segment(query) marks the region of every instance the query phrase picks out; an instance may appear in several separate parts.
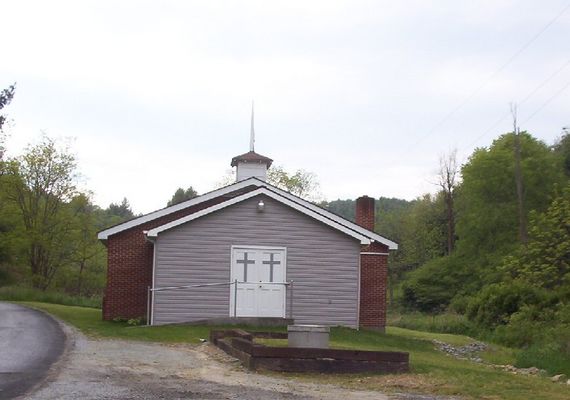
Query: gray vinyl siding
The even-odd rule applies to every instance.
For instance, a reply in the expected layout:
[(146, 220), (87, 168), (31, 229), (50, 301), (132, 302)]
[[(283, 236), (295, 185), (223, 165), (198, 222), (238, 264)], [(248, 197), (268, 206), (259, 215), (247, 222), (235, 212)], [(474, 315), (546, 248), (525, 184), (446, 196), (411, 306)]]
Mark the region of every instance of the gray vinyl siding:
[[(270, 198), (260, 195), (159, 234), (155, 246), (156, 257), (154, 286), (159, 287), (230, 282), (231, 245), (287, 247), (286, 280), (294, 280), (293, 297), (293, 313), (296, 323), (338, 325), (357, 327), (358, 316), (359, 241)], [(154, 324), (192, 321), (209, 318), (230, 316), (229, 303), (230, 287), (206, 287), (160, 292), (156, 292), (154, 299)], [(260, 198), (266, 203), (264, 212), (257, 212), (257, 204)], [(290, 290), (287, 294), (287, 317), (290, 312)]]

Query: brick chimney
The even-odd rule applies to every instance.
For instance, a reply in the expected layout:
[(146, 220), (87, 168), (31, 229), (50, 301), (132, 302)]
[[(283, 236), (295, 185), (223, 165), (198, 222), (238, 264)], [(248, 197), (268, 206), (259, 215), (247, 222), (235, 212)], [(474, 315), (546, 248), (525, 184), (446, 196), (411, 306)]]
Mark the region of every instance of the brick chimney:
[(367, 230), (374, 231), (375, 219), (375, 199), (367, 196), (360, 196), (356, 201), (356, 223)]
[[(359, 326), (384, 332), (386, 324), (386, 300), (388, 247), (378, 242), (374, 242), (369, 245), (361, 246), (360, 263), (360, 299)], [(356, 223), (367, 230), (374, 231), (375, 213), (375, 199), (367, 196), (362, 196), (356, 200)]]

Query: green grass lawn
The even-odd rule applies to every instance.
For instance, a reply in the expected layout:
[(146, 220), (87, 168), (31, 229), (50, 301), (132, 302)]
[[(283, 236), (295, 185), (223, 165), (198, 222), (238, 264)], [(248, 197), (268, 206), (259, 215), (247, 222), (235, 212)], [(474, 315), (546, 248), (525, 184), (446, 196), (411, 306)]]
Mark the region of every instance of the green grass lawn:
[(0, 288), (0, 300), (16, 302), (36, 302), (58, 304), (73, 306), (90, 307), (100, 309), (101, 307), (101, 297), (99, 296), (90, 297), (80, 296), (73, 296), (57, 291), (42, 290), (23, 286), (4, 286)]
[[(346, 328), (333, 328), (331, 334), (331, 343), (333, 347), (368, 350), (405, 351), (410, 353), (412, 373), (395, 375), (367, 374), (348, 375), (298, 374), (271, 374), (287, 378), (316, 382), (333, 383), (352, 388), (371, 389), (387, 392), (404, 392), (458, 395), (473, 399), (556, 399), (570, 399), (570, 389), (567, 385), (555, 384), (545, 377), (519, 376), (496, 370), (488, 366), (455, 359), (436, 350), (431, 340), (436, 339), (456, 346), (466, 344), (474, 340), (466, 336), (423, 332), (400, 328), (390, 327), (385, 334), (365, 330), (357, 331)], [(163, 342), (199, 343), (199, 338), (207, 338), (212, 327), (200, 326), (160, 326), (156, 327), (132, 326), (122, 323), (101, 321), (101, 310), (89, 308), (32, 302), (22, 302), (21, 304), (44, 310), (75, 326), (88, 335), (98, 337)], [(481, 356), (485, 361), (501, 364), (512, 363), (514, 359), (514, 350), (497, 346), (493, 346)]]
[[(119, 322), (103, 321), (101, 315), (100, 309), (35, 302), (17, 302), (20, 304), (45, 311), (78, 328), (84, 333), (92, 337), (111, 338), (146, 341), (169, 343), (185, 343), (198, 344), (202, 338), (208, 339), (210, 330), (214, 328), (221, 329), (235, 328), (235, 326), (222, 326), (214, 327), (199, 325), (195, 326), (183, 325), (153, 326), (154, 327), (142, 326), (131, 326), (124, 322)], [(280, 330), (277, 328), (257, 328), (244, 326), (240, 328), (263, 330)]]

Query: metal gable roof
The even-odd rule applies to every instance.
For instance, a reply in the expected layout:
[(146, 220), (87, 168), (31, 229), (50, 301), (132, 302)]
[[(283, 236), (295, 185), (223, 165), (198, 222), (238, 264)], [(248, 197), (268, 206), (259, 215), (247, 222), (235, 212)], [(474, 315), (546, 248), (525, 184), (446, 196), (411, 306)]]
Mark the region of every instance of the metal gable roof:
[[(398, 248), (397, 243), (385, 238), (327, 210), (257, 178), (250, 178), (210, 192), (193, 199), (156, 211), (109, 228), (98, 233), (98, 239), (107, 241), (108, 237), (118, 233), (175, 212), (192, 206), (239, 190), (250, 186), (254, 186), (265, 189), (270, 193), (278, 195), (276, 199), (288, 205), (301, 211), (310, 216), (335, 227), (343, 227), (343, 232), (353, 236), (356, 234), (386, 245), (390, 250), (394, 250)], [(162, 226), (163, 227), (192, 216), (197, 215), (208, 210), (213, 213), (218, 209), (213, 206)], [(219, 204), (219, 206), (246, 195), (239, 195), (235, 198)], [(155, 231), (158, 227), (148, 232)], [(257, 190), (248, 193), (257, 192)]]
[(170, 214), (201, 203), (239, 190), (251, 186), (259, 186), (256, 181), (258, 180), (247, 179), (204, 194), (193, 199), (188, 200), (178, 204), (158, 210), (142, 216), (138, 217), (103, 230), (98, 233), (98, 240), (107, 240), (109, 236), (119, 233), (145, 223)]
[(173, 228), (196, 219), (215, 212), (224, 208), (251, 198), (261, 194), (265, 195), (298, 211), (348, 235), (360, 240), (361, 244), (367, 245), (371, 243), (371, 239), (366, 236), (358, 233), (346, 227), (308, 209), (264, 187), (261, 187), (255, 190), (202, 210), (148, 231), (146, 237), (157, 237), (159, 233)]

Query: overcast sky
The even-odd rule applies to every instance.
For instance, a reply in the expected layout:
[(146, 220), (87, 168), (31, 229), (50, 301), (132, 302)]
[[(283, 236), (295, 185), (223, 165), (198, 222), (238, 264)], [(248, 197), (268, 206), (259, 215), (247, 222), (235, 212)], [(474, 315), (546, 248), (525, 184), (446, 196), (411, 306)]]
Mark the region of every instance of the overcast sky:
[(289, 170), (302, 169), (316, 173), (325, 199), (354, 198), (363, 194), (411, 199), (434, 188), (433, 182), (440, 155), (456, 147), (463, 162), (476, 146), (488, 146), (498, 135), (512, 129), (508, 103), (518, 101), (521, 128), (550, 144), (570, 122), (570, 9), (568, 1), (488, 1), (226, 1), (0, 1), (0, 90), (17, 81), (17, 92), (12, 104), (5, 109), (12, 121), (8, 149), (12, 156), (39, 138), (42, 130), (57, 138), (72, 137), (84, 185), (94, 192), (94, 202), (104, 207), (126, 196), (136, 212), (148, 212), (164, 206), (177, 187), (194, 186), (200, 194), (213, 189), (230, 168), (231, 157), (248, 151), (251, 101), (255, 100), (256, 150)]

